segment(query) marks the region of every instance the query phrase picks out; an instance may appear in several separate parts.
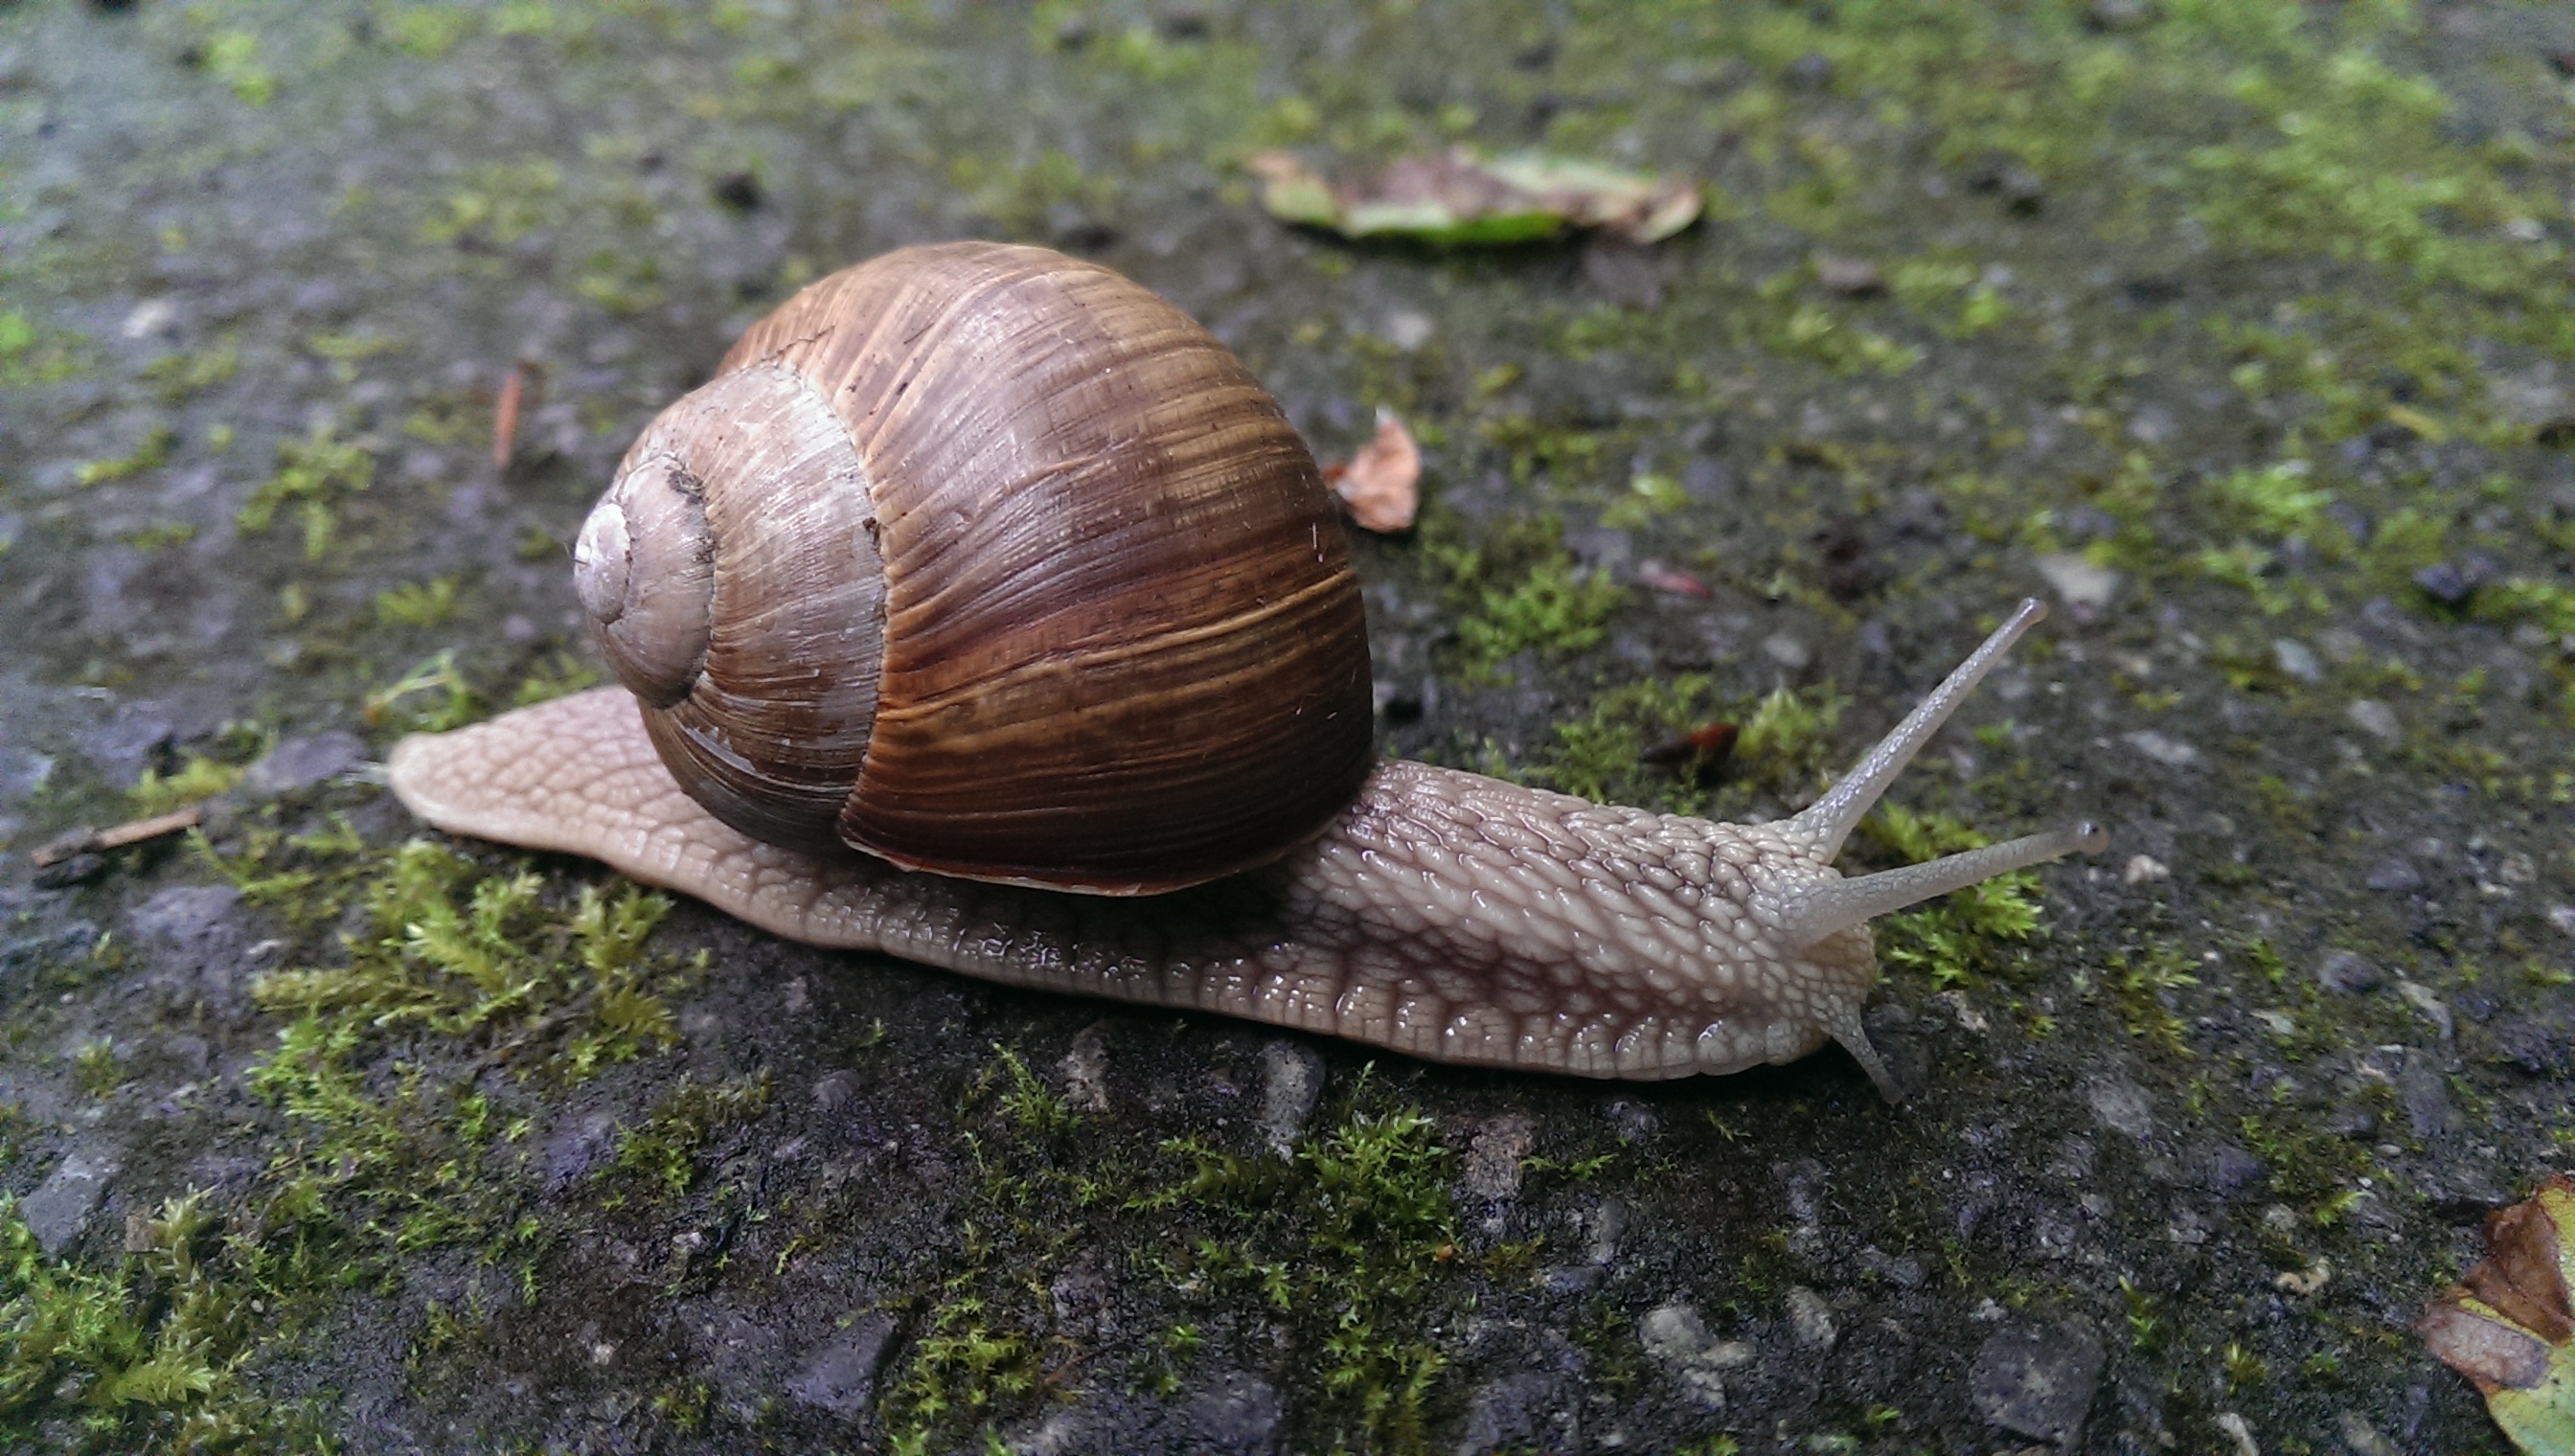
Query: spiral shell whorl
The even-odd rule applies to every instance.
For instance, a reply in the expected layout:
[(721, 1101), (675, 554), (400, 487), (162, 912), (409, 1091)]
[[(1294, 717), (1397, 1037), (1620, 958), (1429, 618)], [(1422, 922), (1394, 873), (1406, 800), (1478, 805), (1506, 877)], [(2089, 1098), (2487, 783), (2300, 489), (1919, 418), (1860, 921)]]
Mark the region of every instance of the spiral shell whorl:
[(1112, 272), (1039, 249), (965, 244), (903, 250), (820, 281), (745, 334), (712, 380), (647, 428), (582, 538), (576, 582), (613, 665), (648, 707), (647, 729), (677, 778), (718, 816), (758, 838), (806, 847), (840, 840), (908, 867), (1111, 894), (1175, 888), (1269, 860), (1321, 829), (1373, 762), (1363, 616), (1338, 524), (1305, 446), (1233, 355), (1174, 306)]
[[(576, 585), (612, 666), (645, 705), (648, 730), (675, 774), (719, 817), (757, 838), (810, 849), (838, 844), (835, 823), (864, 761), (875, 714), (884, 647), (884, 582), (866, 473), (838, 417), (797, 371), (766, 362), (726, 372), (665, 411), (635, 443), (576, 548)], [(624, 613), (602, 611), (622, 576)]]

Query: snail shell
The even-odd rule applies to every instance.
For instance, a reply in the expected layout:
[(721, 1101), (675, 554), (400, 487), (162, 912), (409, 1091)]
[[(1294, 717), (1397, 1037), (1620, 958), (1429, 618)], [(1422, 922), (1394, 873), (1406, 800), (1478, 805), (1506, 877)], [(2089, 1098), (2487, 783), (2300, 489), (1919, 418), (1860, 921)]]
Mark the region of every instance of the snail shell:
[(808, 848), (847, 843), (903, 866), (959, 876), (1113, 894), (1158, 891), (1227, 875), (1311, 838), (1346, 803), (1373, 761), (1364, 618), (1344, 539), (1311, 456), (1277, 406), (1232, 354), (1181, 310), (1116, 273), (1041, 249), (973, 243), (902, 249), (816, 283), (741, 337), (710, 382), (663, 413), (633, 446), (576, 545), (576, 589), (612, 667), (639, 699), (662, 761), (708, 810), (756, 839)]

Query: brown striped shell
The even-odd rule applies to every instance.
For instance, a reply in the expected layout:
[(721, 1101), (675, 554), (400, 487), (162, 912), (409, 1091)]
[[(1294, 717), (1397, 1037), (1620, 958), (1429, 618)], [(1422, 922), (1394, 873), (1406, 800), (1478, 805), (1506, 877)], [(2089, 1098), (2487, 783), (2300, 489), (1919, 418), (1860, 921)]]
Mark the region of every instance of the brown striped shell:
[(741, 337), (709, 382), (658, 417), (631, 449), (576, 546), (576, 586), (607, 659), (639, 700), (660, 758), (701, 804), (753, 837), (804, 848), (843, 842), (912, 869), (1105, 893), (1150, 892), (1203, 881), (1270, 859), (1322, 830), (1373, 762), (1364, 621), (1344, 539), (1309, 452), (1242, 363), (1182, 311), (1118, 274), (1040, 248), (958, 243), (893, 252), (812, 285)]

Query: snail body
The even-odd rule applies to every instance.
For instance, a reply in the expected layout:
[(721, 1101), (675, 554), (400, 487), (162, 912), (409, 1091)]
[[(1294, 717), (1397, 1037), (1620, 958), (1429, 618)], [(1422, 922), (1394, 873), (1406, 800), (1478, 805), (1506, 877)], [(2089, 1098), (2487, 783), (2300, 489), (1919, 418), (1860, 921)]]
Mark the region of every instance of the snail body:
[(1175, 308), (1111, 272), (1036, 249), (965, 243), (890, 254), (816, 284), (744, 336), (710, 382), (647, 427), (581, 535), (575, 587), (624, 686), (578, 695), (395, 747), (390, 782), (413, 812), (450, 831), (594, 857), (795, 940), (892, 954), (992, 979), (1231, 1014), (1376, 1043), (1431, 1059), (1647, 1079), (1730, 1071), (1842, 1043), (1891, 1098), (1895, 1088), (1859, 1023), (1877, 974), (1868, 917), (2102, 840), (2088, 824), (1853, 879), (1830, 867), (1852, 825), (2041, 610), (2023, 607), (1834, 788), (1793, 818), (1745, 826), (1603, 805), (1455, 770), (1373, 758), (1364, 627), (1341, 533), (1305, 448), (1238, 361)]

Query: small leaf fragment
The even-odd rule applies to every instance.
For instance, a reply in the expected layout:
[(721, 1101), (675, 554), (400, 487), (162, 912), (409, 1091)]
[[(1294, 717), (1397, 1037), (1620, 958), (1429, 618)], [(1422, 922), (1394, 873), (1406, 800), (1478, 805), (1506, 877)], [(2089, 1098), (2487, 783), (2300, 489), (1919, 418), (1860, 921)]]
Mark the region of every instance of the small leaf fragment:
[(1579, 160), (1525, 151), (1490, 160), (1458, 147), (1442, 153), (1400, 159), (1362, 182), (1336, 187), (1297, 158), (1284, 152), (1265, 152), (1247, 159), (1247, 166), (1264, 181), (1263, 207), (1282, 221), (1331, 230), (1350, 238), (1397, 237), (1440, 246), (1491, 246), (1542, 240), (1572, 229), (1599, 229), (1638, 244), (1655, 243), (1684, 229), (1697, 219), (1703, 206), (1699, 187), (1689, 179), (1622, 171)]
[(1414, 523), (1418, 502), (1417, 484), (1421, 470), (1420, 453), (1407, 428), (1391, 411), (1379, 410), (1375, 436), (1347, 462), (1324, 467), (1324, 475), (1355, 525), (1370, 532), (1389, 534), (1409, 530)]
[(1635, 570), (1636, 579), (1649, 589), (1669, 595), (1697, 600), (1707, 600), (1713, 595), (1705, 583), (1692, 574), (1667, 567), (1656, 561), (1648, 560), (1638, 564)]
[(2416, 1329), (2434, 1354), (2476, 1383), (2497, 1423), (2520, 1449), (2535, 1456), (2575, 1456), (2575, 1309), (2570, 1309), (2569, 1286), (2575, 1283), (2575, 1263), (2564, 1234), (2575, 1222), (2575, 1180), (2552, 1174), (2529, 1199), (2488, 1216), (2486, 1231), (2488, 1255), (2431, 1302)]

